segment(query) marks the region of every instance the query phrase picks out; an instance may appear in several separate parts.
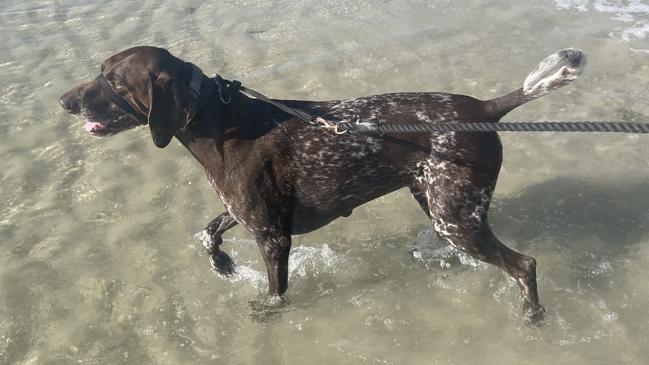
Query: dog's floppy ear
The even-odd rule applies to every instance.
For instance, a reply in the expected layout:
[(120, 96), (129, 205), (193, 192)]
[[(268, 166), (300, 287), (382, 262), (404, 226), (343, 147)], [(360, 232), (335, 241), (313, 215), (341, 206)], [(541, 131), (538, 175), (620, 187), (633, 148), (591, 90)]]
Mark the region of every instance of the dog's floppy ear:
[(173, 137), (175, 131), (182, 128), (186, 122), (187, 114), (187, 108), (189, 99), (185, 85), (181, 82), (177, 81), (165, 74), (163, 74), (154, 79), (150, 76), (150, 94), (148, 122), (154, 143), (157, 147), (162, 148), (166, 147), (170, 142)]

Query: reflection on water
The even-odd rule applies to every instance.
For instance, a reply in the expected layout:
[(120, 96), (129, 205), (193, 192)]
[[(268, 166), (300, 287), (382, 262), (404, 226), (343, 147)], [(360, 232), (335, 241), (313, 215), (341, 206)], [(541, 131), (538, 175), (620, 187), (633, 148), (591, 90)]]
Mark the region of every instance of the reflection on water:
[(313, 0), (200, 3), (193, 1), (126, 2), (29, 1), (5, 1), (0, 11), (0, 38), (6, 51), (0, 54), (0, 153), (3, 158), (0, 189), (0, 341), (0, 364), (287, 364), (322, 363), (359, 364), (502, 363), (637, 364), (648, 363), (649, 249), (649, 199), (647, 193), (649, 143), (643, 135), (502, 134), (505, 158), (490, 217), (495, 232), (505, 243), (538, 259), (540, 297), (548, 313), (545, 327), (528, 329), (522, 322), (517, 284), (495, 268), (476, 262), (443, 244), (431, 232), (425, 217), (407, 191), (398, 191), (355, 210), (353, 214), (311, 234), (295, 237), (288, 296), (281, 303), (265, 295), (266, 276), (255, 244), (239, 226), (226, 233), (224, 247), (237, 262), (237, 274), (225, 280), (212, 272), (201, 244), (193, 235), (222, 210), (196, 162), (176, 143), (161, 151), (152, 144), (145, 127), (107, 139), (92, 138), (56, 104), (57, 97), (71, 86), (94, 76), (104, 57), (135, 44), (164, 46), (208, 72), (218, 72), (274, 97), (320, 99), (351, 97), (393, 91), (442, 90), (489, 98), (517, 88), (529, 70), (546, 55), (567, 45), (583, 48), (591, 58), (585, 74), (576, 84), (515, 110), (506, 120), (614, 120), (647, 121), (647, 27), (649, 10), (643, 1), (382, 1)]

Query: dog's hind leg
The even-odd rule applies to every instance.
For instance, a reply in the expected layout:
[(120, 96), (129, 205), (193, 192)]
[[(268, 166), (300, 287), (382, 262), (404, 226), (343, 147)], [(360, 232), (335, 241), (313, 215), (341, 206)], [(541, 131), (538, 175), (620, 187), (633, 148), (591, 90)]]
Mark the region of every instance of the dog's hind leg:
[(447, 164), (442, 172), (434, 180), (423, 183), (434, 229), (439, 236), (460, 250), (479, 260), (498, 266), (514, 278), (521, 290), (524, 312), (527, 321), (536, 322), (543, 318), (544, 308), (539, 304), (536, 280), (536, 263), (534, 258), (519, 253), (507, 247), (496, 238), (487, 222), (487, 213), (498, 173), (481, 172), (470, 168)]
[(207, 226), (199, 235), (200, 238), (209, 255), (210, 264), (214, 270), (223, 275), (230, 276), (234, 271), (234, 263), (228, 255), (219, 248), (222, 243), (222, 234), (229, 229), (235, 226), (237, 223), (227, 210), (226, 212), (222, 213), (210, 222)]

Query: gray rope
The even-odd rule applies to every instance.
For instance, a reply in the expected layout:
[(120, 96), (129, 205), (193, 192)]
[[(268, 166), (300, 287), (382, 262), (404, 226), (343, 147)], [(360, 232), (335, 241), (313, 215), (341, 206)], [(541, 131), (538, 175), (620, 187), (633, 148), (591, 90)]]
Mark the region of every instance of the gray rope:
[(375, 134), (396, 133), (449, 132), (453, 131), (462, 132), (495, 132), (499, 131), (516, 132), (607, 132), (630, 133), (649, 133), (649, 123), (594, 121), (580, 121), (572, 122), (550, 121), (528, 122), (500, 122), (496, 123), (480, 122), (410, 123), (406, 124), (359, 122), (355, 123), (343, 121), (345, 122), (334, 123), (338, 132), (350, 131), (354, 133), (369, 134)]

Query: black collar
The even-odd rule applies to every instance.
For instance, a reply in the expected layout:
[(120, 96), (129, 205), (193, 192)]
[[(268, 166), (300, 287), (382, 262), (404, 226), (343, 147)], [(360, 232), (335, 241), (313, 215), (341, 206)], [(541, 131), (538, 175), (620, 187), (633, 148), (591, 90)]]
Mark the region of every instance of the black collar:
[(195, 109), (197, 105), (200, 100), (201, 94), (200, 92), (204, 76), (202, 70), (197, 66), (191, 63), (189, 63), (192, 70), (191, 78), (188, 89), (188, 92), (190, 100), (190, 110), (195, 112), (191, 114), (196, 114)]
[(189, 112), (185, 125), (175, 132), (184, 132), (186, 131), (196, 124), (202, 111), (208, 106), (211, 101), (201, 106), (199, 105), (201, 98), (201, 88), (203, 84), (203, 80), (205, 76), (200, 68), (192, 63), (188, 63), (192, 70), (190, 82), (188, 88), (188, 93), (190, 101)]
[(242, 90), (241, 82), (234, 80), (226, 80), (217, 74), (210, 80), (214, 82), (216, 90), (212, 92), (211, 96), (201, 104), (201, 87), (204, 79), (202, 71), (195, 65), (189, 63), (193, 69), (189, 90), (190, 98), (192, 98), (191, 110), (185, 125), (176, 132), (185, 132), (197, 124), (200, 118), (200, 115), (218, 96), (221, 106), (230, 104), (233, 97), (233, 93)]

